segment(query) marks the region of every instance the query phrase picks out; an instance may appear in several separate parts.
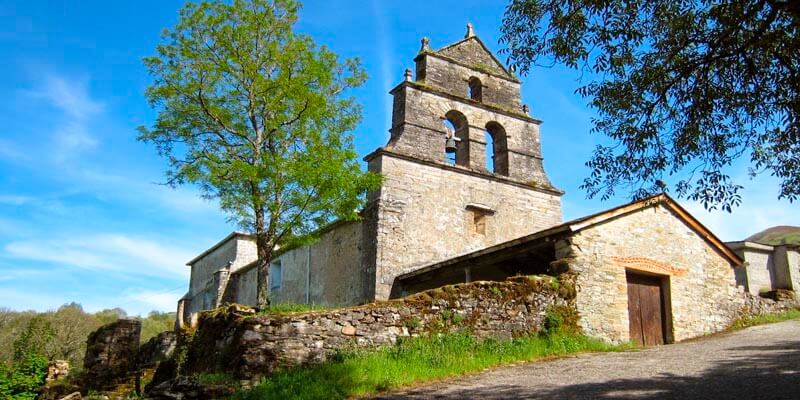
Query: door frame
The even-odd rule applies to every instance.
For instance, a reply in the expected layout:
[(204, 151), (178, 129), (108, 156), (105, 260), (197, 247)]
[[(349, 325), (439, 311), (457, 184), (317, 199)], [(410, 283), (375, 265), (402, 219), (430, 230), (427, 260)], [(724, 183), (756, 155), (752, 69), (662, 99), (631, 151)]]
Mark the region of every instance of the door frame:
[[(662, 330), (664, 337), (664, 344), (674, 344), (672, 307), (671, 304), (671, 287), (670, 276), (630, 268), (626, 268), (625, 272), (626, 290), (625, 294), (626, 300), (626, 315), (629, 315), (630, 300), (627, 295), (628, 275), (634, 275), (643, 276), (660, 279), (660, 287), (662, 314)], [(630, 330), (629, 335), (630, 338)]]

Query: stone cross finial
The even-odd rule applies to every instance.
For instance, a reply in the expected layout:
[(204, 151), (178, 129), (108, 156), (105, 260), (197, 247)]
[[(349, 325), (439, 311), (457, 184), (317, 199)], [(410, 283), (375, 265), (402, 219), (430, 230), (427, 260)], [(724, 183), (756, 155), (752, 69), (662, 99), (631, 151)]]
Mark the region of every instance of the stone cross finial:
[(465, 35), (465, 39), (466, 38), (474, 37), (475, 35), (473, 27), (474, 26), (470, 23), (468, 23), (467, 26), (467, 31)]
[(404, 80), (408, 82), (410, 82), (412, 79), (412, 72), (410, 68), (406, 68), (404, 72)]
[(427, 37), (423, 37), (421, 40), (421, 45), (420, 52), (425, 52), (430, 51), (429, 40)]

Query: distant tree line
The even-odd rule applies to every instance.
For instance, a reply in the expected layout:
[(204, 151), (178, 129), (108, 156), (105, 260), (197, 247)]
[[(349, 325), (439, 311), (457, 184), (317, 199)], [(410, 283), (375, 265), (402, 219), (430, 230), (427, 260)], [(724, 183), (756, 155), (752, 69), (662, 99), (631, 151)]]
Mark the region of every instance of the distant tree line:
[[(62, 306), (56, 310), (40, 313), (33, 311), (13, 311), (6, 308), (0, 308), (0, 398), (20, 400), (34, 398), (43, 384), (49, 361), (56, 360), (65, 360), (69, 362), (72, 374), (77, 373), (82, 369), (88, 335), (99, 327), (122, 318), (130, 318), (125, 311), (119, 308), (108, 309), (93, 313), (86, 313), (80, 304), (70, 303)], [(164, 313), (153, 311), (146, 318), (134, 317), (142, 321), (141, 339), (143, 343), (161, 332), (173, 329), (176, 313)]]

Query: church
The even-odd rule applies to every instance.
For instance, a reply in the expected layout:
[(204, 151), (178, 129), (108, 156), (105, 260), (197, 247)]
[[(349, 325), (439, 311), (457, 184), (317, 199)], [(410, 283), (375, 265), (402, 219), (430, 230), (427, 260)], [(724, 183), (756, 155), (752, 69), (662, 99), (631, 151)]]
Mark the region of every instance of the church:
[[(415, 59), (415, 71), (406, 70), (405, 79), (389, 92), (394, 97), (389, 143), (364, 157), (370, 171), (383, 175), (382, 187), (370, 193), (359, 221), (337, 222), (323, 228), (316, 243), (279, 252), (270, 265), (269, 290), (271, 302), (345, 306), (395, 298), (442, 285), (482, 280), (502, 280), (510, 276), (551, 273), (554, 264), (565, 266), (578, 274), (577, 306), (585, 333), (616, 343), (634, 339), (644, 344), (663, 344), (722, 330), (734, 319), (744, 291), (736, 285), (735, 272), (743, 260), (667, 195), (659, 195), (572, 221), (562, 221), (561, 192), (546, 176), (540, 142), (540, 121), (529, 115), (529, 108), (521, 101), (520, 80), (498, 60), (468, 25), (464, 39), (435, 50), (424, 37)], [(250, 235), (234, 232), (187, 263), (191, 270), (189, 290), (178, 302), (178, 325), (191, 324), (196, 313), (228, 303), (256, 304), (255, 242)]]

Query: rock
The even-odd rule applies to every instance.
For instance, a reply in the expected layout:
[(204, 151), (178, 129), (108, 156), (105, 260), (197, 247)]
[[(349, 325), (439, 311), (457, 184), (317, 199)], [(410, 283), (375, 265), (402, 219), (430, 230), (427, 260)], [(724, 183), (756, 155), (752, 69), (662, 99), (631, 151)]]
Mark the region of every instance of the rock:
[(74, 392), (70, 394), (58, 400), (82, 400), (82, 397), (80, 392)]
[(54, 360), (49, 363), (46, 378), (46, 382), (49, 382), (67, 377), (69, 374), (70, 366), (68, 361), (60, 360)]
[(354, 336), (356, 333), (356, 328), (353, 326), (349, 324), (347, 324), (342, 328), (341, 333), (344, 335), (350, 336)]

